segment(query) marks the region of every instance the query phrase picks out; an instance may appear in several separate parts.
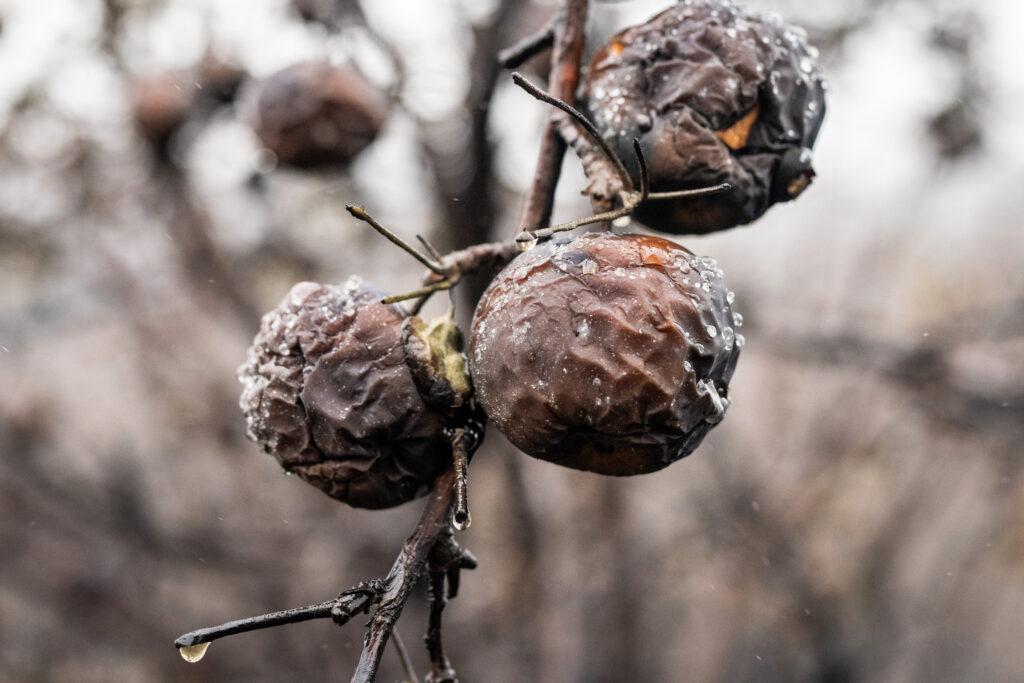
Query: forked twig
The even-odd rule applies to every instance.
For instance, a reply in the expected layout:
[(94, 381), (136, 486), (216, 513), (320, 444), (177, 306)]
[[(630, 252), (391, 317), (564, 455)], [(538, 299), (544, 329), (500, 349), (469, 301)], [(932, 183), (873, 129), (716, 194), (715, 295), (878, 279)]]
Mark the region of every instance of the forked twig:
[(621, 160), (608, 145), (591, 121), (580, 112), (569, 104), (547, 93), (535, 85), (518, 72), (513, 72), (512, 77), (513, 82), (535, 98), (559, 109), (571, 116), (588, 134), (614, 166), (624, 187), (628, 192), (634, 189), (632, 178)]
[(339, 625), (345, 624), (355, 615), (368, 612), (375, 604), (379, 606), (371, 620), (362, 656), (353, 681), (367, 683), (374, 679), (384, 648), (408, 597), (436, 545), (451, 553), (451, 547), (458, 548), (458, 562), (449, 566), (452, 571), (475, 568), (476, 563), (470, 554), (457, 546), (451, 536), (450, 513), (455, 496), (455, 472), (452, 466), (436, 479), (429, 499), (413, 532), (405, 542), (401, 551), (385, 578), (362, 583), (344, 592), (337, 598), (312, 605), (256, 616), (190, 632), (174, 640), (177, 648), (190, 648), (225, 637), (246, 632), (316, 619), (332, 618)]
[(396, 234), (386, 228), (370, 215), (362, 206), (346, 205), (346, 209), (354, 217), (370, 225), (373, 229), (428, 268), (433, 277), (430, 283), (418, 289), (406, 293), (388, 296), (381, 299), (381, 303), (389, 305), (412, 299), (420, 299), (416, 306), (417, 311), (425, 304), (427, 299), (436, 292), (451, 289), (462, 279), (459, 270), (450, 266), (446, 267), (435, 249), (420, 234), (416, 237), (431, 256), (425, 255)]
[(354, 217), (367, 223), (375, 230), (391, 242), (412, 256), (435, 274), (443, 276), (447, 274), (442, 265), (422, 254), (400, 237), (383, 226), (366, 211), (364, 207), (353, 205), (346, 205), (346, 210)]
[(442, 614), (448, 600), (454, 598), (458, 593), (460, 569), (476, 568), (476, 560), (469, 552), (462, 549), (449, 531), (435, 546), (428, 560), (428, 583), (430, 607), (427, 630), (424, 639), (431, 663), (431, 672), (427, 679), (429, 683), (455, 683), (457, 679), (456, 674), (444, 651), (442, 643)]
[(386, 579), (387, 587), (380, 600), (379, 606), (371, 618), (359, 663), (352, 679), (353, 683), (371, 683), (375, 678), (384, 648), (408, 598), (427, 561), (429, 555), (435, 546), (450, 531), (450, 512), (454, 494), (454, 469), (450, 468), (436, 480), (428, 502), (414, 531), (406, 541)]
[[(580, 81), (580, 73), (586, 35), (589, 0), (565, 0), (563, 12), (556, 24), (548, 81), (552, 96), (570, 103), (574, 102)], [(532, 182), (526, 196), (516, 231), (545, 227), (549, 224), (553, 208), (555, 191), (559, 178), (567, 142), (560, 135), (556, 120), (551, 117), (544, 128)]]
[(619, 208), (572, 220), (555, 226), (530, 229), (526, 228), (517, 236), (516, 241), (521, 244), (531, 244), (537, 240), (557, 233), (571, 230), (590, 224), (618, 219), (632, 214), (643, 202), (714, 195), (732, 188), (729, 182), (707, 187), (656, 193), (650, 192), (650, 182), (647, 164), (638, 139), (633, 139), (633, 148), (640, 171), (640, 189), (636, 190), (632, 178), (621, 159), (604, 139), (591, 121), (579, 111), (567, 103), (543, 91), (517, 72), (512, 75), (513, 81), (532, 96), (553, 106), (567, 114), (582, 128), (608, 161), (615, 169), (623, 188), (619, 195), (621, 204)]

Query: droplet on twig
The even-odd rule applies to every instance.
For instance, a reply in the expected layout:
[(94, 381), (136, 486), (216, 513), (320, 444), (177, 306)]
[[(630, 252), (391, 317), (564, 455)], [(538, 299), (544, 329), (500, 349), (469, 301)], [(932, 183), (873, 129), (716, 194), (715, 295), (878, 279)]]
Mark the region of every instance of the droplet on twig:
[(453, 518), (453, 525), (457, 531), (461, 531), (470, 527), (471, 523), (471, 516), (468, 510), (463, 511), (459, 510), (454, 513)]
[(199, 662), (205, 655), (210, 645), (209, 641), (188, 646), (180, 646), (178, 649), (181, 656), (186, 662), (193, 663)]
[(534, 247), (538, 241), (536, 237), (531, 233), (527, 231), (523, 231), (517, 236), (516, 240), (518, 248), (522, 251), (528, 251)]

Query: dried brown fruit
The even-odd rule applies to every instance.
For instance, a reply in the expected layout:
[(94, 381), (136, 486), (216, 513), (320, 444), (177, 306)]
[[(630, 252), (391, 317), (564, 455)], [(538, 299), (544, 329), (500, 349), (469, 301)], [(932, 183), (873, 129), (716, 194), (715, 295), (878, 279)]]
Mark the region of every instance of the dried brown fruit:
[(376, 138), (384, 122), (387, 112), (386, 103), (378, 91), (356, 69), (319, 62), (308, 62), (291, 66), (272, 75), (256, 87), (249, 117), (262, 144), (276, 155), (278, 162), (282, 165), (307, 168), (347, 164)]
[(237, 65), (219, 58), (212, 54), (208, 54), (190, 71), (168, 72), (135, 81), (132, 88), (132, 113), (137, 128), (158, 156), (167, 159), (172, 139), (191, 117), (195, 120), (198, 116), (212, 112), (216, 106), (231, 103), (247, 73)]
[[(436, 476), (451, 463), (451, 444), (446, 431), (450, 423), (452, 403), (464, 404), (468, 393), (455, 400), (428, 402), (422, 397), (409, 364), (417, 364), (406, 351), (412, 333), (402, 308), (380, 303), (381, 294), (365, 285), (357, 277), (340, 286), (299, 283), (276, 309), (266, 315), (238, 376), (244, 387), (240, 403), (247, 420), (249, 436), (277, 459), (287, 471), (293, 472), (331, 496), (356, 507), (381, 508), (394, 506), (425, 494)], [(427, 351), (426, 358), (439, 357), (456, 377), (459, 360)]]
[[(640, 174), (632, 151), (632, 140), (638, 137), (649, 166), (652, 191), (675, 191), (729, 182), (733, 189), (713, 196), (652, 203), (639, 207), (634, 216), (648, 227), (670, 233), (704, 233), (750, 222), (761, 216), (772, 204), (794, 199), (814, 177), (811, 152), (825, 113), (825, 86), (814, 48), (807, 45), (803, 29), (786, 25), (774, 15), (751, 12), (727, 0), (688, 0), (614, 36), (593, 55), (585, 88), (588, 113), (612, 148), (623, 158), (637, 182)], [(614, 184), (609, 182), (608, 167), (592, 154), (584, 154), (591, 195), (604, 205), (614, 200)], [(584, 138), (577, 137), (570, 141), (581, 146)]]
[(162, 75), (136, 82), (133, 87), (132, 112), (136, 126), (142, 135), (159, 155), (166, 157), (171, 138), (179, 130), (186, 120), (194, 99), (193, 89), (184, 85), (182, 80), (171, 75)]
[(612, 475), (630, 475), (656, 471), (691, 453), (728, 407), (727, 390), (744, 338), (735, 332), (743, 320), (731, 310), (732, 294), (725, 289), (717, 264), (665, 239), (648, 236), (591, 233), (569, 240), (555, 238), (520, 255), (495, 278), (481, 299), (474, 317), (470, 341), (470, 364), (477, 395), (491, 421), (526, 454), (567, 466)]

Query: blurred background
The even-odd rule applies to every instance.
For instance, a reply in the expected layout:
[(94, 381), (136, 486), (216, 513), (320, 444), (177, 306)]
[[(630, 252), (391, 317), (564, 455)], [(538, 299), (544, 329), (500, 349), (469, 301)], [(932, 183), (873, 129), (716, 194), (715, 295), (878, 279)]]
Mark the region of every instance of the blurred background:
[[(354, 272), (395, 292), (417, 287), (420, 266), (344, 213), (345, 202), (361, 203), (406, 238), (423, 231), (442, 249), (512, 236), (548, 111), (513, 86), (492, 55), (545, 23), (555, 2), (275, 0), (2, 0), (0, 15), (0, 681), (347, 681), (358, 657), (363, 630), (317, 621), (217, 641), (200, 664), (185, 664), (171, 644), (179, 633), (234, 618), (324, 600), (359, 581), (384, 574), (419, 514), (420, 502), (377, 513), (346, 508), (289, 476), (245, 438), (235, 373), (263, 313), (300, 280), (339, 282)], [(775, 207), (756, 225), (680, 242), (719, 261), (745, 318), (746, 346), (730, 391), (734, 407), (695, 455), (657, 474), (618, 480), (559, 468), (522, 456), (493, 430), (472, 468), (473, 527), (459, 537), (481, 561), (445, 614), (448, 651), (464, 681), (1007, 681), (1024, 679), (1024, 131), (1020, 2), (749, 0), (806, 27), (831, 80), (829, 111), (816, 151), (817, 182), (796, 202)], [(389, 111), (378, 138), (346, 166), (297, 171), (263, 148), (250, 124), (255, 88), (277, 70), (311, 59), (349, 65), (382, 91)], [(593, 6), (591, 43), (668, 5), (640, 0)], [(568, 154), (555, 219), (588, 214), (578, 161)], [(418, 590), (398, 627), (423, 673), (424, 593)], [(400, 680), (398, 661), (389, 649), (380, 680)], [(547, 72), (545, 56), (525, 67), (538, 80)], [(465, 285), (460, 313), (469, 315), (472, 283)]]

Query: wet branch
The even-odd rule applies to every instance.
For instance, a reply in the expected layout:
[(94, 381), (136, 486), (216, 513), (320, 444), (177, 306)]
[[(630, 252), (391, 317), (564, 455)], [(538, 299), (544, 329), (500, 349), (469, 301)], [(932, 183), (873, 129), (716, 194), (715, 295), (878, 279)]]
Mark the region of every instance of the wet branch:
[(450, 515), (455, 493), (455, 468), (450, 468), (435, 480), (432, 492), (417, 524), (385, 578), (362, 583), (344, 592), (335, 599), (307, 606), (256, 616), (190, 632), (176, 639), (175, 647), (188, 648), (228, 636), (315, 619), (330, 618), (339, 625), (345, 624), (355, 615), (368, 612), (374, 605), (378, 606), (370, 622), (361, 657), (352, 682), (368, 683), (374, 680), (385, 647), (407, 600), (433, 552), (448, 559), (443, 570), (450, 587), (458, 584), (457, 574), (462, 569), (473, 569), (476, 565), (475, 559), (453, 541)]

